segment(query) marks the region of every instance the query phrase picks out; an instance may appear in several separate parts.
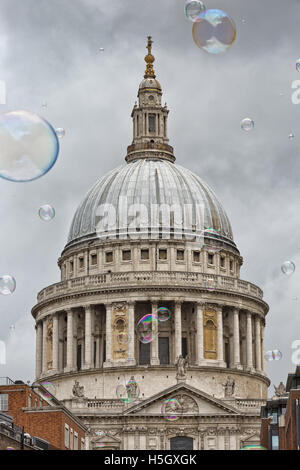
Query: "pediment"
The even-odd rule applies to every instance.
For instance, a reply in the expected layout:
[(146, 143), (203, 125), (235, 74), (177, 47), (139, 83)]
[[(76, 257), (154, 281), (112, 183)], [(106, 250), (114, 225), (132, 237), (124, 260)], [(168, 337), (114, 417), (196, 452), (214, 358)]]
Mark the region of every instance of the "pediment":
[(180, 405), (180, 412), (182, 416), (209, 415), (235, 415), (239, 414), (239, 411), (233, 407), (210, 395), (202, 391), (184, 383), (181, 383), (167, 389), (139, 403), (133, 405), (124, 412), (125, 415), (144, 415), (161, 416), (163, 407), (167, 400), (175, 398)]

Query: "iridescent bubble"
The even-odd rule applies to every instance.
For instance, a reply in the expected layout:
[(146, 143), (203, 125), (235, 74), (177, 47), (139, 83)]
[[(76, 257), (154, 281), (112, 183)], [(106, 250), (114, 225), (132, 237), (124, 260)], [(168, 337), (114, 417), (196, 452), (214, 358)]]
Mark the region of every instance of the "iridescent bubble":
[(285, 275), (289, 275), (293, 274), (296, 268), (295, 264), (291, 261), (286, 261), (282, 264), (281, 269), (281, 270)]
[(66, 132), (64, 128), (57, 128), (56, 130), (56, 134), (58, 138), (63, 138), (65, 136)]
[(269, 362), (276, 360), (278, 360), (277, 361), (282, 359), (282, 354), (279, 350), (275, 349), (276, 350), (270, 350), (266, 352), (265, 352), (264, 356), (266, 361)]
[(158, 333), (158, 320), (156, 315), (148, 314), (147, 314), (140, 319), (137, 325), (137, 335), (140, 341), (145, 344), (150, 343)]
[[(46, 381), (45, 381), (40, 384), (48, 391), (46, 392), (42, 392), (43, 398), (47, 400), (52, 400), (53, 397), (51, 397), (56, 395), (56, 389), (55, 385), (50, 382)], [(47, 393), (48, 392), (50, 393)]]
[(214, 291), (216, 287), (216, 280), (213, 278), (209, 278), (204, 281), (204, 285), (207, 289), (209, 291)]
[(290, 133), (288, 137), (289, 137), (290, 141), (291, 140), (296, 136), (292, 133)]
[(169, 421), (176, 421), (182, 416), (183, 412), (183, 408), (179, 401), (175, 398), (171, 398), (164, 401), (161, 410), (161, 412), (164, 418), (165, 418)]
[(219, 235), (219, 231), (211, 227), (210, 227), (208, 228), (207, 228), (203, 230), (202, 231), (200, 235), (200, 236), (204, 237), (206, 236), (213, 235), (217, 236)]
[(248, 445), (242, 448), (240, 449), (243, 450), (269, 450), (264, 447), (259, 445)]
[(157, 311), (157, 318), (159, 322), (164, 322), (170, 319), (171, 315), (171, 314), (170, 310), (166, 307), (159, 307)]
[(119, 344), (128, 344), (130, 339), (130, 335), (127, 335), (129, 334), (125, 332), (121, 332), (117, 334), (117, 340)]
[(132, 376), (131, 379), (126, 381), (121, 382), (118, 386), (117, 385), (116, 392), (117, 398), (121, 400), (125, 403), (127, 404), (131, 403), (135, 401), (139, 398), (140, 392), (140, 390), (136, 382)]
[(253, 130), (254, 126), (254, 121), (250, 118), (244, 118), (241, 122), (241, 129), (248, 132), (249, 131)]
[(9, 295), (13, 293), (15, 291), (16, 287), (16, 283), (15, 278), (9, 275), (4, 275), (0, 277), (0, 294), (5, 295)]
[(204, 244), (203, 246), (203, 250), (204, 250), (211, 254), (215, 254), (222, 250), (222, 247), (216, 245), (212, 245)]
[(195, 21), (195, 20), (199, 15), (201, 12), (205, 11), (206, 8), (202, 1), (198, 0), (186, 0), (184, 9), (186, 17), (191, 21)]
[(222, 53), (228, 50), (234, 42), (236, 37), (236, 27), (234, 21), (223, 11), (216, 9), (210, 9), (202, 12), (195, 18), (193, 26), (193, 39), (197, 46), (209, 53), (214, 54)]
[(42, 206), (41, 206), (38, 212), (40, 218), (45, 221), (49, 221), (53, 219), (55, 216), (55, 210), (51, 205), (47, 204)]
[(34, 180), (46, 174), (53, 166), (57, 159), (59, 151), (59, 142), (55, 131), (51, 125), (45, 120), (37, 115), (26, 111), (14, 111), (0, 115), (0, 177), (16, 182), (24, 182)]
[(300, 57), (298, 60), (297, 58), (296, 65), (296, 69), (299, 73), (300, 71)]

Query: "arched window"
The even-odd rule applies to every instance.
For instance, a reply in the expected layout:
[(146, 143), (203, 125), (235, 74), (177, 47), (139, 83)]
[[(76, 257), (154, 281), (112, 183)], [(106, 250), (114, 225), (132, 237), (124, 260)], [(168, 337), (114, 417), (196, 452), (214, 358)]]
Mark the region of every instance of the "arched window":
[(217, 328), (213, 320), (209, 319), (205, 321), (204, 328), (204, 350), (205, 348), (204, 357), (207, 359), (217, 359)]

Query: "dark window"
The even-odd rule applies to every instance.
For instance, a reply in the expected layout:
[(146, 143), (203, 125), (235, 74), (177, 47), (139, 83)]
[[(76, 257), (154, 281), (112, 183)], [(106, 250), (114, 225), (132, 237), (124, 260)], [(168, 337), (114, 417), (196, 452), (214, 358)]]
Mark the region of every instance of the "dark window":
[(180, 436), (181, 437), (174, 437), (170, 439), (170, 449), (173, 450), (193, 450), (193, 438)]
[(150, 343), (146, 343), (146, 344), (140, 342), (139, 345), (139, 364), (142, 365), (146, 365), (150, 364)]
[(159, 259), (166, 260), (167, 258), (167, 250), (165, 249), (159, 249)]
[(144, 260), (148, 260), (149, 258), (149, 249), (141, 249), (141, 259)]
[(72, 273), (73, 269), (73, 265), (74, 267), (73, 261), (70, 261), (70, 270)]
[(91, 263), (92, 265), (96, 265), (97, 263), (97, 254), (93, 254), (92, 256), (91, 254)]
[(79, 268), (83, 268), (84, 266), (84, 258), (80, 257), (82, 258), (79, 258)]
[(164, 365), (169, 364), (169, 338), (167, 337), (159, 337), (159, 354), (160, 364)]
[(208, 264), (214, 264), (214, 255), (212, 254), (208, 254)]
[(96, 358), (97, 348), (97, 344), (95, 340), (94, 343), (94, 368), (96, 368)]
[(122, 253), (122, 260), (127, 261), (131, 260), (131, 250), (123, 250)]
[(106, 252), (106, 262), (112, 262), (113, 260), (113, 252)]
[(230, 260), (230, 271), (233, 271), (233, 262), (234, 261)]
[(225, 267), (225, 257), (221, 256), (220, 259), (220, 263), (221, 267)]
[(82, 359), (81, 361), (82, 355), (82, 346), (81, 344), (77, 346), (77, 370), (81, 370), (82, 364)]
[(177, 260), (184, 260), (184, 250), (177, 250)]
[(149, 117), (149, 132), (155, 132), (155, 120), (156, 116), (154, 114), (150, 114)]
[(187, 338), (184, 338), (183, 336), (182, 341), (182, 355), (184, 358), (187, 357)]
[(104, 338), (103, 345), (103, 362), (107, 361), (106, 360), (106, 341)]
[(200, 262), (200, 252), (198, 251), (194, 251), (193, 254), (193, 261), (196, 262)]

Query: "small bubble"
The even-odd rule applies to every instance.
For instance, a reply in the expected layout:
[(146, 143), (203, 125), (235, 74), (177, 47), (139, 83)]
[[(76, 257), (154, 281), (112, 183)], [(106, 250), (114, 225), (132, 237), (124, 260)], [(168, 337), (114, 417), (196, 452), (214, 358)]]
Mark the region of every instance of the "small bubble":
[(66, 132), (64, 128), (58, 128), (57, 127), (56, 132), (57, 137), (61, 139), (62, 138), (65, 136)]
[(300, 71), (300, 58), (298, 58), (296, 62), (296, 69), (299, 73)]
[(40, 218), (45, 221), (49, 221), (53, 219), (55, 216), (55, 210), (51, 205), (47, 204), (42, 206), (41, 206), (38, 212)]
[(288, 276), (294, 273), (294, 272), (296, 268), (294, 262), (290, 261), (286, 261), (282, 264), (281, 269), (282, 273)]
[(254, 126), (254, 120), (253, 120), (249, 118), (244, 118), (241, 122), (241, 129), (247, 132), (253, 130)]

